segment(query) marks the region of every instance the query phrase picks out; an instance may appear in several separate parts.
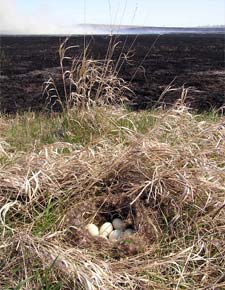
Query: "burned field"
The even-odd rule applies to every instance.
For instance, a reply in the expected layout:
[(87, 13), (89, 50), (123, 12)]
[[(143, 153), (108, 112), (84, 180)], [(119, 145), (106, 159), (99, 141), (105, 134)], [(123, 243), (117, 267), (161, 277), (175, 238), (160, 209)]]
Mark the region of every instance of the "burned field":
[[(194, 108), (200, 110), (207, 110), (221, 107), (224, 102), (225, 77), (224, 66), (224, 35), (214, 35), (210, 34), (200, 35), (195, 34), (181, 35), (171, 35), (125, 36), (118, 36), (111, 39), (107, 36), (98, 36), (86, 37), (86, 43), (89, 47), (87, 53), (88, 57), (95, 59), (104, 59), (111, 40), (111, 47), (116, 44), (112, 57), (116, 62), (119, 57), (121, 61), (118, 70), (119, 76), (126, 80), (135, 94), (129, 95), (131, 106), (136, 109), (152, 108), (159, 101), (169, 105), (181, 96), (181, 86), (188, 88), (187, 102)], [(0, 88), (1, 92), (0, 99), (1, 111), (10, 112), (29, 110), (41, 110), (47, 105), (43, 93), (43, 84), (51, 75), (58, 85), (59, 91), (63, 96), (58, 51), (60, 43), (66, 38), (57, 36), (1, 36), (1, 52), (0, 57), (1, 65)], [(84, 47), (84, 37), (70, 37), (69, 45), (79, 45), (71, 52), (79, 56)], [(162, 95), (167, 86), (171, 85), (169, 91)]]

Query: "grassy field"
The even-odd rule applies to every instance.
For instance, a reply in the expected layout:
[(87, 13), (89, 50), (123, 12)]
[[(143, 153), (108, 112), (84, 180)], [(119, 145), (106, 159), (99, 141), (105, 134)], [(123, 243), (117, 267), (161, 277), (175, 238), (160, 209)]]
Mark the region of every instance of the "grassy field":
[[(225, 184), (225, 117), (212, 112), (200, 115), (191, 112), (179, 101), (174, 107), (166, 110), (158, 109), (150, 111), (130, 112), (126, 109), (107, 106), (78, 110), (74, 109), (69, 112), (44, 114), (40, 113), (28, 113), (0, 117), (0, 289), (91, 289), (160, 289), (225, 289), (225, 224), (224, 198)], [(85, 225), (92, 222), (98, 225), (111, 220), (114, 216), (118, 216), (135, 229), (135, 235), (114, 242), (98, 237), (91, 237), (85, 229)]]

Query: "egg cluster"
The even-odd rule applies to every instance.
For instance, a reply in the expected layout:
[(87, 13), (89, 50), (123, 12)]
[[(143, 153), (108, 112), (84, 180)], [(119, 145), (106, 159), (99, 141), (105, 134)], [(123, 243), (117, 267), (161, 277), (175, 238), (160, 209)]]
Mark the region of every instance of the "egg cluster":
[(125, 225), (121, 218), (116, 218), (111, 222), (105, 222), (100, 228), (100, 229), (94, 224), (88, 224), (86, 227), (86, 228), (91, 235), (94, 236), (99, 236), (107, 239), (107, 238), (112, 241), (114, 240), (118, 240), (121, 238), (129, 236), (133, 234), (134, 234), (134, 230), (130, 228), (125, 228)]

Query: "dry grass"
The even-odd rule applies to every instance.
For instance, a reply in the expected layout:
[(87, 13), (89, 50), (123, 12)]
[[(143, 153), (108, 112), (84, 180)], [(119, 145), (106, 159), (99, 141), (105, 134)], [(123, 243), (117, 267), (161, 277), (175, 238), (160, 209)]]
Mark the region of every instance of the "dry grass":
[(55, 81), (54, 76), (51, 76), (45, 83), (43, 94), (48, 99), (47, 107), (53, 107), (58, 104), (63, 111), (70, 112), (71, 108), (75, 107), (78, 108), (87, 109), (94, 106), (124, 104), (127, 100), (127, 94), (131, 92), (126, 82), (118, 76), (117, 68), (124, 60), (121, 55), (116, 62), (112, 58), (117, 45), (115, 41), (109, 43), (107, 53), (105, 59), (94, 60), (91, 56), (88, 56), (88, 44), (82, 51), (78, 57), (74, 51), (80, 47), (76, 45), (71, 46), (67, 45), (69, 38), (66, 38), (64, 42), (60, 45), (59, 54), (61, 73), (61, 81), (63, 85), (63, 93), (58, 89), (58, 85)]
[[(101, 110), (102, 135), (80, 147), (69, 142), (59, 141), (25, 152), (13, 150), (5, 134), (1, 135), (0, 156), (4, 157), (0, 173), (0, 221), (1, 225), (0, 250), (0, 289), (172, 289), (223, 289), (225, 285), (225, 263), (224, 259), (225, 239), (225, 202), (224, 198), (225, 182), (225, 136), (224, 117), (218, 117), (214, 120), (191, 114), (185, 106), (178, 104), (168, 111), (156, 110), (152, 112), (126, 113), (122, 110)], [(135, 228), (136, 234), (131, 238), (115, 242), (89, 236), (83, 226), (90, 221), (100, 224), (114, 216), (121, 216), (127, 224)], [(141, 125), (147, 114), (153, 115), (156, 121), (143, 132)], [(100, 116), (91, 108), (87, 114), (94, 124)], [(6, 129), (11, 121), (2, 117), (0, 122)], [(115, 120), (122, 118), (124, 123), (115, 125)], [(78, 119), (81, 125), (85, 117)]]

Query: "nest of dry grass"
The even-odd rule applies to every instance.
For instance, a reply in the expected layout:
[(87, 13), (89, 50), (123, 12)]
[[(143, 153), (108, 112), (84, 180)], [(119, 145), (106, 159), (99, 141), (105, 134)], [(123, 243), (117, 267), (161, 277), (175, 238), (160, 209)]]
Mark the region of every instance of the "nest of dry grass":
[[(155, 125), (144, 135), (129, 131), (129, 142), (116, 145), (105, 141), (77, 150), (69, 143), (58, 143), (46, 146), (39, 152), (20, 157), (17, 162), (3, 167), (0, 174), (0, 184), (1, 244), (0, 249), (1, 287), (14, 288), (20, 284), (22, 289), (47, 289), (48, 285), (60, 287), (50, 289), (222, 289), (225, 285), (224, 267), (225, 231), (224, 197), (225, 181), (224, 167), (225, 133), (223, 117), (216, 123), (196, 120), (185, 107), (180, 106), (159, 114)], [(83, 229), (88, 222), (100, 224), (115, 217), (121, 217), (127, 225), (133, 227), (136, 232), (132, 237), (113, 242), (97, 237), (93, 238)], [(58, 215), (51, 228), (39, 234), (33, 231), (37, 210), (45, 208), (50, 200), (54, 202), (54, 211)], [(62, 153), (66, 147), (67, 153)]]

